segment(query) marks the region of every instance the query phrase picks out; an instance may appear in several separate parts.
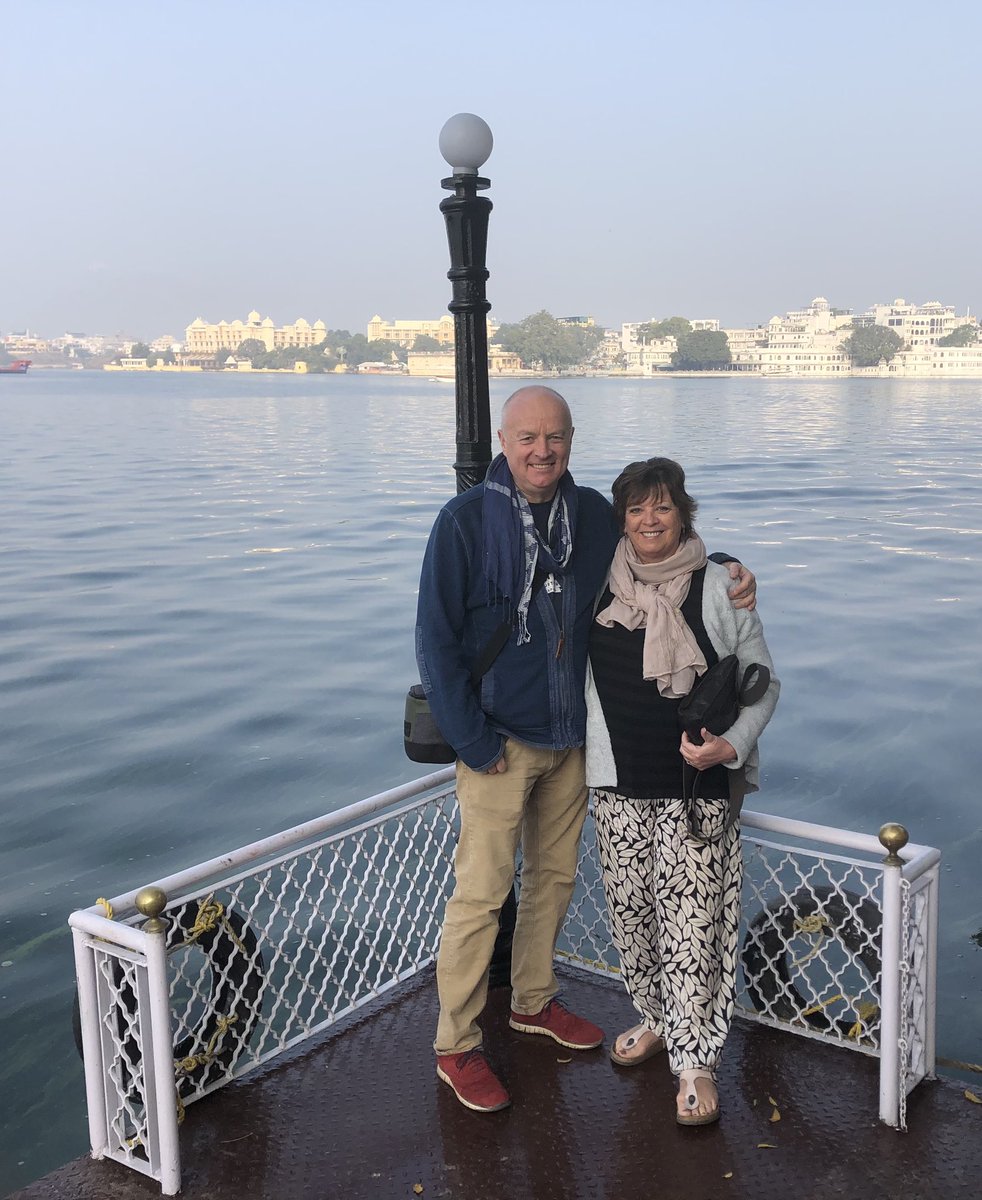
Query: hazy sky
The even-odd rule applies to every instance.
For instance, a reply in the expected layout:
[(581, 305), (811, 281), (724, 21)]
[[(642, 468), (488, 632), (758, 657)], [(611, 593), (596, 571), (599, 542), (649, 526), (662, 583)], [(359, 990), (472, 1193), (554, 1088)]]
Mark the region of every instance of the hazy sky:
[(605, 326), (657, 316), (719, 317), (726, 325), (755, 324), (819, 296), (857, 310), (895, 298), (982, 307), (979, 237), (980, 145), (980, 6), (851, 0), (809, 4), (544, 0), (342, 3), (337, 0), (174, 0), (159, 5), (113, 0), (34, 0), (5, 8), (1, 85), (6, 170), (0, 195), (0, 331), (177, 334), (196, 317), (233, 320), (254, 308), (280, 325), (301, 316), (362, 333), (370, 317), (439, 317), (450, 297), (438, 134), (445, 119), (459, 110), (479, 113), (494, 129), (488, 295), (498, 320), (516, 320), (543, 307), (556, 315), (591, 313)]

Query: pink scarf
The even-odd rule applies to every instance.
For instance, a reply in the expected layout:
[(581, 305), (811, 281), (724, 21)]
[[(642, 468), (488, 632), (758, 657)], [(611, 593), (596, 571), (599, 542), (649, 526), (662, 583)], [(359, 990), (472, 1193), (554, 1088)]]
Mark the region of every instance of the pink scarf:
[(704, 543), (695, 533), (667, 559), (651, 564), (641, 563), (627, 535), (623, 536), (614, 554), (609, 576), (609, 584), (613, 597), (608, 607), (597, 615), (596, 620), (607, 628), (616, 623), (630, 630), (645, 628), (642, 665), (644, 680), (656, 680), (660, 695), (677, 699), (688, 694), (697, 676), (705, 671), (707, 664), (692, 632), (682, 618), (679, 610), (689, 591), (692, 573), (707, 562)]

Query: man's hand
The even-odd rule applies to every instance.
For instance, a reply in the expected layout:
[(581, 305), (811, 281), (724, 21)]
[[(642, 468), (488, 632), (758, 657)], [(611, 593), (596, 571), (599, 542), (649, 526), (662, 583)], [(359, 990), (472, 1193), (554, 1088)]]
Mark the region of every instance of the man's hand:
[(732, 579), (737, 582), (729, 588), (729, 594), (734, 607), (740, 609), (754, 610), (756, 605), (756, 580), (754, 574), (742, 564), (732, 560), (726, 564)]
[(504, 755), (499, 760), (485, 771), (486, 774), (491, 775), (498, 773), (505, 773), (507, 766)]

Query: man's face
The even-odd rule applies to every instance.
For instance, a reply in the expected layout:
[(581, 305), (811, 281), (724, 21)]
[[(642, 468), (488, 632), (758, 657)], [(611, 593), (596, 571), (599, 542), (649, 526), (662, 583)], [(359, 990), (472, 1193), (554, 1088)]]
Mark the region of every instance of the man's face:
[(568, 409), (556, 396), (543, 389), (528, 388), (509, 400), (502, 415), (502, 426), (498, 433), (500, 445), (519, 491), (532, 503), (548, 501), (554, 496), (560, 479), (567, 469), (570, 455), (573, 430)]

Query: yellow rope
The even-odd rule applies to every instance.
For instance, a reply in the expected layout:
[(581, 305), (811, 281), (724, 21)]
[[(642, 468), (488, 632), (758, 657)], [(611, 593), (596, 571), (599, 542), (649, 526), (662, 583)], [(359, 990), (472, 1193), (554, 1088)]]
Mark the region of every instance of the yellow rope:
[(878, 1006), (870, 1001), (854, 1000), (840, 993), (814, 1005), (800, 1013), (802, 1018), (806, 1018), (819, 1012), (832, 1004), (840, 1001), (849, 1004), (857, 1019), (846, 1034), (847, 1039), (856, 1040), (878, 1011)]
[(224, 914), (224, 906), (219, 902), (213, 900), (213, 895), (211, 894), (199, 902), (199, 908), (194, 922), (188, 933), (185, 945), (197, 940), (202, 934), (212, 931)]
[(189, 1074), (196, 1069), (207, 1066), (213, 1061), (215, 1048), (220, 1038), (237, 1020), (237, 1014), (234, 1013), (230, 1016), (218, 1015), (216, 1029), (202, 1054), (192, 1055), (180, 1060), (175, 1060), (175, 1073), (180, 1074)]
[(796, 968), (802, 966), (818, 954), (825, 940), (824, 931), (826, 927), (830, 927), (828, 920), (823, 914), (818, 913), (808, 917), (795, 919), (793, 927), (795, 934), (801, 934), (806, 936), (817, 935), (817, 939), (813, 942), (811, 950), (803, 957), (792, 962), (791, 967)]
[(114, 910), (109, 900), (101, 897), (96, 899), (96, 904), (102, 906), (104, 910), (107, 919), (112, 920), (114, 917)]
[(212, 898), (214, 894), (210, 894), (199, 902), (199, 908), (194, 922), (181, 946), (187, 946), (197, 941), (203, 934), (212, 932), (220, 921), (231, 940), (244, 957), (249, 958), (249, 953), (225, 915), (225, 906)]

